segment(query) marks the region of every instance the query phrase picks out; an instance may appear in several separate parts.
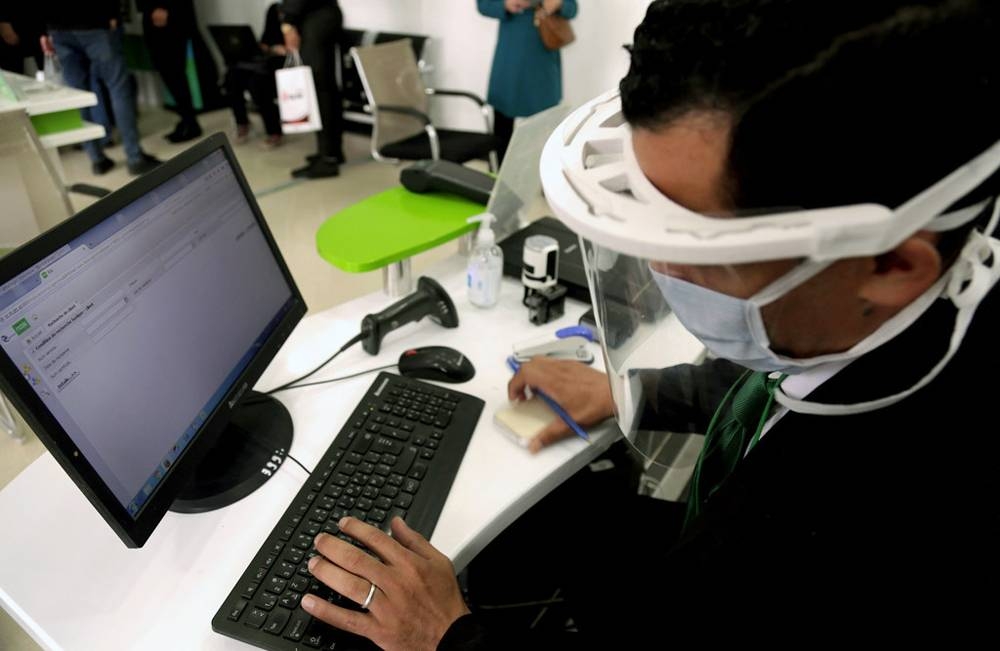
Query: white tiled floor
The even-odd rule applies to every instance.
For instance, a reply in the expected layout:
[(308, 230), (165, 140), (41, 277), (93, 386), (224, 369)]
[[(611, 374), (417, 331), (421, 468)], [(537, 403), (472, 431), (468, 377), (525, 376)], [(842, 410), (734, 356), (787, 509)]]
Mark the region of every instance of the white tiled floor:
[[(337, 178), (311, 181), (292, 181), (288, 172), (304, 163), (304, 157), (314, 151), (314, 137), (310, 135), (288, 137), (284, 146), (272, 151), (263, 150), (259, 132), (256, 139), (235, 148), (238, 158), (285, 259), (311, 311), (318, 311), (382, 287), (381, 273), (353, 274), (340, 271), (321, 259), (316, 251), (315, 232), (328, 216), (374, 193), (391, 187), (398, 182), (399, 167), (375, 162), (369, 157), (367, 137), (350, 134), (345, 135), (344, 149), (348, 161)], [(122, 147), (113, 147), (107, 152), (119, 165), (105, 176), (96, 177), (91, 174), (89, 162), (83, 152), (71, 150), (61, 153), (68, 181), (88, 183), (112, 189), (120, 187), (131, 180), (124, 168)], [(0, 434), (0, 490), (45, 450), (29, 431), (22, 443)], [(140, 118), (141, 133), (150, 134), (143, 139), (145, 151), (167, 160), (191, 144), (172, 145), (161, 137), (173, 127), (173, 114), (147, 110)], [(7, 651), (34, 651), (39, 648), (0, 608), (0, 649)], [(455, 252), (458, 244), (452, 243), (415, 257), (412, 270), (416, 274), (434, 262)], [(218, 111), (200, 117), (205, 134), (232, 129), (229, 111)], [(73, 195), (74, 206), (79, 209), (94, 201), (80, 195)]]

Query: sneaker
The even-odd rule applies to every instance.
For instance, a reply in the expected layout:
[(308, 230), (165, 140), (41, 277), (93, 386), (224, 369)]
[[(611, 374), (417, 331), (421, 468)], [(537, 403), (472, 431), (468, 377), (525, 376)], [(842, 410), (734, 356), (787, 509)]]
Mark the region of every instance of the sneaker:
[(158, 167), (163, 162), (153, 156), (143, 153), (138, 161), (128, 163), (127, 165), (129, 173), (134, 176), (142, 175)]
[(115, 163), (111, 158), (105, 157), (100, 160), (92, 163), (92, 173), (95, 175), (103, 175), (110, 171), (115, 165)]
[(264, 144), (265, 149), (273, 149), (283, 144), (283, 136), (280, 134), (271, 134), (266, 137)]
[(307, 166), (293, 170), (292, 176), (296, 178), (314, 179), (323, 178), (327, 178), (339, 176), (339, 163), (334, 159), (321, 158), (316, 160)]
[(201, 128), (197, 121), (179, 123), (171, 133), (166, 135), (165, 138), (172, 143), (180, 143), (192, 140), (201, 136), (202, 132)]

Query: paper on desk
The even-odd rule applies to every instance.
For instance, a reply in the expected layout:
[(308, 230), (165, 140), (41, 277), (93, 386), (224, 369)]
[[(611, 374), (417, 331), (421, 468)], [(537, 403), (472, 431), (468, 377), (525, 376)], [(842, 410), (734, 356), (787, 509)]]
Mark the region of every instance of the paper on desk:
[(496, 410), (494, 420), (501, 428), (503, 433), (523, 446), (527, 446), (533, 438), (558, 417), (554, 411), (542, 400), (536, 396), (529, 399), (507, 405)]

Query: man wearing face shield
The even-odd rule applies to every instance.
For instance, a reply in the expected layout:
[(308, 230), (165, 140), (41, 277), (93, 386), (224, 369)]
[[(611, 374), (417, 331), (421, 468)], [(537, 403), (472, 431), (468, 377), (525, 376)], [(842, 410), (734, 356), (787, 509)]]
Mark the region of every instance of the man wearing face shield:
[[(546, 391), (585, 426), (614, 415), (628, 443), (663, 430), (708, 432), (687, 505), (676, 506), (634, 495), (595, 491), (573, 479), (505, 533), (519, 554), (502, 559), (489, 549), (470, 569), (471, 602), (477, 605), (475, 564), (502, 561), (507, 582), (531, 581), (533, 572), (555, 575), (578, 634), (555, 640), (492, 627), (490, 613), (470, 614), (445, 559), (399, 521), (392, 541), (351, 520), (343, 527), (381, 558), (361, 561), (336, 540), (320, 539), (315, 575), (353, 600), (378, 585), (367, 613), (347, 613), (327, 604), (303, 603), (314, 615), (390, 648), (659, 648), (679, 640), (781, 638), (805, 628), (811, 638), (870, 633), (926, 637), (946, 628), (952, 641), (990, 626), (979, 590), (995, 584), (998, 573), (998, 440), (991, 416), (995, 390), (1000, 242), (995, 237), (1000, 187), (1000, 68), (997, 7), (972, 0), (875, 0), (863, 3), (795, 0), (654, 1), (635, 35), (630, 69), (618, 92), (605, 94), (573, 113), (549, 140), (541, 163), (546, 196), (557, 216), (580, 235), (600, 329), (619, 333), (605, 345), (606, 376), (579, 365), (540, 359), (524, 365), (509, 387), (512, 400), (530, 386)], [(705, 344), (711, 359), (701, 366), (671, 366), (671, 321), (676, 319)], [(565, 436), (556, 425), (535, 448)]]

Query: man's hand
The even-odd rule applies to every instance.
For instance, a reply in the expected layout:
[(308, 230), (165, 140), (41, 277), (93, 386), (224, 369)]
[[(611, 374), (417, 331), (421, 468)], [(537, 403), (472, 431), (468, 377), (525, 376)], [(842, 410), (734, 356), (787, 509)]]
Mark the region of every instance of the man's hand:
[(392, 537), (355, 518), (345, 517), (337, 524), (343, 532), (360, 542), (379, 557), (374, 558), (351, 544), (327, 534), (319, 534), (314, 543), (320, 554), (309, 561), (310, 572), (319, 580), (340, 594), (359, 604), (364, 602), (373, 583), (377, 587), (366, 612), (348, 611), (309, 594), (302, 599), (302, 606), (310, 614), (336, 627), (366, 637), (385, 650), (433, 650), (454, 621), (469, 611), (462, 597), (451, 562), (401, 519), (396, 517), (391, 523)]
[(39, 40), (40, 42), (40, 46), (44, 54), (49, 55), (55, 55), (55, 49), (50, 36), (46, 35), (42, 35)]
[(297, 28), (293, 25), (285, 23), (281, 28), (284, 37), (285, 47), (287, 51), (299, 51), (301, 44), (301, 37)]
[[(607, 375), (578, 362), (569, 360), (558, 360), (542, 356), (523, 364), (508, 384), (508, 396), (511, 401), (527, 399), (529, 387), (539, 389), (548, 395), (557, 403), (578, 423), (584, 427), (596, 424), (613, 415), (614, 404)], [(557, 418), (531, 441), (529, 448), (533, 453), (564, 438), (572, 436), (572, 432), (562, 419)]]
[(528, 0), (505, 0), (504, 3), (505, 8), (508, 13), (519, 14), (531, 7), (531, 2)]
[(0, 22), (0, 39), (9, 46), (13, 47), (18, 45), (20, 42), (19, 36), (13, 28), (12, 24), (8, 22)]
[(163, 8), (156, 8), (151, 15), (151, 21), (153, 25), (158, 28), (162, 28), (167, 27), (169, 15), (168, 10)]

